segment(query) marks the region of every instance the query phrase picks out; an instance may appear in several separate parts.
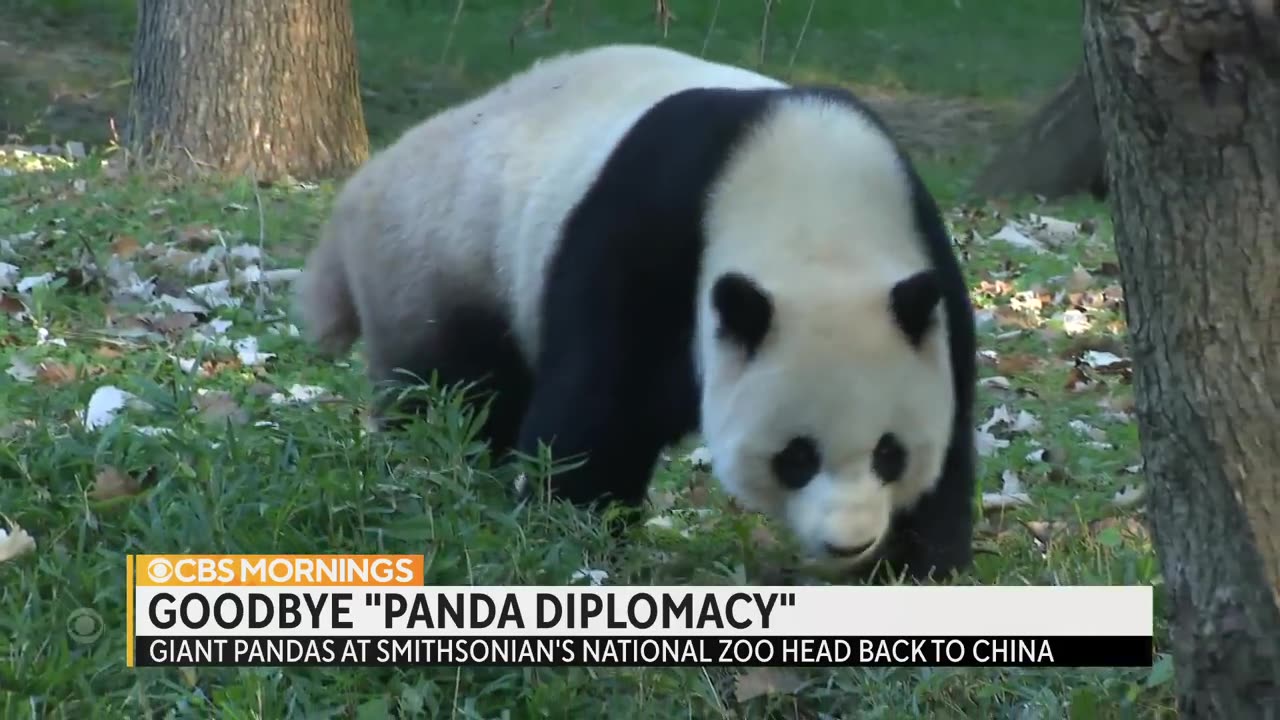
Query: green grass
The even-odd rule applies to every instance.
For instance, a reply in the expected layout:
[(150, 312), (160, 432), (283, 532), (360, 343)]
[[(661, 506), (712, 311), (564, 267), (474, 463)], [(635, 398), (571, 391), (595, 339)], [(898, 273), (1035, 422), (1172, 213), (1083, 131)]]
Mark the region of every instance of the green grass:
[[(510, 490), (515, 469), (496, 466), (469, 437), (475, 413), (454, 391), (432, 390), (439, 413), (400, 436), (368, 436), (358, 418), (368, 396), (358, 355), (338, 364), (321, 360), (292, 334), (283, 291), (236, 295), (243, 304), (190, 318), (111, 295), (112, 280), (82, 283), (87, 268), (109, 266), (113, 255), (172, 294), (216, 276), (187, 274), (167, 248), (202, 254), (210, 242), (265, 247), (264, 268), (297, 267), (331, 201), (333, 187), (256, 189), (246, 182), (174, 184), (156, 177), (119, 177), (96, 156), (80, 165), (0, 159), (0, 261), (19, 266), (20, 278), (54, 272), (60, 279), (25, 296), (5, 289), (0, 307), (0, 369), (43, 370), (28, 382), (0, 374), (0, 513), (36, 538), (35, 551), (0, 565), (0, 717), (31, 717), (455, 717), (744, 717), (1144, 718), (1172, 716), (1167, 655), (1150, 671), (811, 670), (799, 691), (737, 702), (734, 669), (392, 670), (125, 670), (123, 554), (157, 552), (403, 552), (424, 554), (433, 584), (562, 584), (582, 568), (605, 570), (608, 584), (753, 584), (770, 582), (794, 551), (781, 528), (731, 508), (712, 480), (674, 453), (655, 478), (655, 508), (671, 525), (644, 526), (624, 545), (600, 531), (598, 519), (560, 506), (516, 506)], [(1089, 294), (1119, 282), (1104, 272), (1114, 260), (1104, 209), (1085, 201), (1045, 208), (1021, 201), (1002, 211), (1091, 220), (1099, 234), (1040, 255), (982, 241), (1005, 222), (992, 207), (958, 208), (951, 214), (977, 304), (997, 321), (983, 326), (984, 376), (1003, 375), (1009, 387), (983, 386), (977, 415), (984, 424), (997, 406), (1034, 415), (1040, 425), (1026, 433), (992, 430), (1010, 444), (980, 461), (981, 492), (997, 492), (1006, 473), (1016, 473), (1032, 503), (983, 519), (976, 566), (961, 582), (988, 584), (1160, 584), (1151, 543), (1110, 500), (1141, 477), (1125, 470), (1139, 461), (1135, 424), (1104, 412), (1131, 402), (1130, 387), (1114, 374), (1083, 391), (1067, 390), (1075, 357), (1094, 346), (1125, 356), (1122, 315)], [(864, 3), (816, 3), (802, 44), (797, 42), (809, 3), (779, 3), (769, 24), (765, 66), (786, 73), (995, 105), (1041, 96), (1067, 73), (1078, 56), (1076, 7), (1049, 2), (884, 0)], [(355, 0), (367, 110), (377, 143), (438, 107), (478, 91), (540, 54), (611, 40), (663, 41), (642, 0), (560, 2), (551, 31), (536, 23), (510, 49), (507, 39), (528, 2), (470, 0), (454, 24), (454, 1)], [(57, 83), (103, 86), (123, 73), (132, 3), (61, 2), (39, 6), (51, 28), (32, 28), (28, 40), (49, 52), (21, 65), (30, 109)], [(713, 2), (677, 1), (669, 42), (723, 60), (754, 64), (760, 45), (761, 8), (750, 2), (710, 23)], [(1069, 298), (1017, 315), (1015, 293), (1039, 289), (1052, 301), (1077, 266), (1093, 273), (1077, 288), (1094, 326), (1081, 336), (1066, 335), (1060, 317)], [(921, 156), (928, 182), (950, 208), (958, 203), (977, 147)], [(102, 385), (113, 385), (146, 401), (150, 408), (127, 409), (111, 426), (88, 431), (77, 417)], [(228, 343), (252, 337), (274, 357), (258, 368), (237, 364), (235, 349), (199, 340), (204, 333)], [(81, 607), (104, 619), (105, 631), (91, 642), (75, 642), (67, 626)], [(295, 385), (324, 387), (331, 400), (272, 402)], [(102, 493), (108, 467), (137, 481), (137, 487)], [(0, 15), (36, 8), (27, 0), (0, 0)], [(1100, 435), (1085, 439), (1071, 423), (1084, 420)], [(1050, 463), (1028, 458), (1038, 448), (1050, 450)], [(74, 49), (83, 63), (57, 63)]]

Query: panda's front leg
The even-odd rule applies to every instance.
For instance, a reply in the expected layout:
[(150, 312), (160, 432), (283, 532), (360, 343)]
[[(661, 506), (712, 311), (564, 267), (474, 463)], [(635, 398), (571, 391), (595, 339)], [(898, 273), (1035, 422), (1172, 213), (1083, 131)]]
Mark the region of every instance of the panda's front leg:
[(637, 388), (627, 386), (622, 374), (601, 358), (577, 354), (564, 354), (561, 362), (544, 363), (520, 430), (518, 449), (523, 455), (537, 457), (540, 443), (549, 447), (553, 464), (566, 464), (569, 468), (556, 472), (548, 481), (551, 496), (585, 507), (603, 508), (611, 504), (637, 509), (645, 499), (653, 469), (664, 444), (643, 421), (644, 413), (635, 411)]
[(891, 572), (895, 576), (904, 574), (911, 580), (946, 581), (952, 574), (965, 572), (971, 567), (973, 559), (974, 507), (975, 481), (973, 439), (966, 415), (962, 424), (958, 424), (956, 433), (944, 462), (941, 475), (934, 491), (926, 495), (909, 511), (895, 519), (895, 536), (881, 571)]

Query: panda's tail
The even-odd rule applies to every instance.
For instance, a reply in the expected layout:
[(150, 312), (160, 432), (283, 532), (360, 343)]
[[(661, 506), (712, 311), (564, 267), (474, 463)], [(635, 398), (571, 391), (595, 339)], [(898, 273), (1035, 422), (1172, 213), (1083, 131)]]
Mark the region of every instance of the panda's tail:
[(330, 228), (326, 228), (320, 242), (308, 256), (301, 275), (294, 284), (294, 308), (303, 326), (302, 332), (306, 340), (314, 345), (322, 353), (334, 357), (346, 354), (360, 336), (361, 328), (343, 260), (339, 238), (335, 237)]

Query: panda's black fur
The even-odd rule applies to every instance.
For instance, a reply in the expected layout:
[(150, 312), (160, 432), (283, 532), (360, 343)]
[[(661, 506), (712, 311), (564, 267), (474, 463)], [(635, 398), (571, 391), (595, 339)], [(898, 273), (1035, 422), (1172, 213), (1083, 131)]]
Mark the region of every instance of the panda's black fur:
[[(782, 100), (809, 98), (842, 105), (861, 114), (888, 136), (884, 123), (852, 94), (842, 89), (807, 87), (716, 88), (695, 87), (670, 94), (643, 113), (612, 150), (596, 178), (566, 218), (549, 261), (540, 311), (539, 352), (530, 367), (505, 307), (496, 298), (460, 285), (447, 290), (473, 298), (466, 302), (439, 302), (448, 312), (434, 316), (436, 341), (387, 361), (420, 377), (438, 376), (445, 384), (483, 380), (494, 392), (484, 433), (496, 452), (513, 449), (536, 455), (539, 441), (551, 443), (557, 458), (587, 452), (586, 464), (554, 479), (555, 494), (582, 505), (608, 499), (631, 505), (642, 503), (661, 449), (700, 429), (700, 384), (694, 349), (698, 282), (706, 242), (704, 220), (705, 203), (724, 165), (751, 130)], [(975, 383), (973, 314), (964, 280), (937, 206), (908, 162), (904, 164), (917, 232), (933, 270), (919, 295), (905, 282), (891, 307), (904, 334), (916, 339), (930, 320), (931, 300), (939, 294), (945, 313), (955, 405), (950, 442), (936, 489), (894, 516), (891, 535), (880, 553), (892, 570), (907, 566), (912, 575), (961, 569), (970, 564), (975, 464), (972, 409)], [(740, 287), (727, 280), (714, 287), (724, 327), (750, 358), (771, 325), (771, 305), (748, 281)], [(349, 291), (329, 288), (330, 298), (307, 292), (317, 283), (302, 286), (302, 301), (314, 307)], [(310, 273), (336, 271), (314, 260)]]

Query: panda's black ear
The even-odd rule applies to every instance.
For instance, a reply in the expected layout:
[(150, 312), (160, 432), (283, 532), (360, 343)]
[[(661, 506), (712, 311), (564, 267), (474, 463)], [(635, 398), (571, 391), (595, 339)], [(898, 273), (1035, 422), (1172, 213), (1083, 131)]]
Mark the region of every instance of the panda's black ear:
[(716, 281), (711, 292), (712, 304), (719, 318), (718, 334), (721, 338), (737, 344), (749, 358), (757, 351), (771, 325), (773, 314), (773, 305), (768, 293), (746, 276), (735, 272), (722, 274)]
[(895, 321), (913, 345), (919, 346), (930, 329), (934, 318), (934, 310), (942, 296), (941, 286), (934, 270), (926, 270), (917, 273), (897, 283), (890, 292), (890, 307)]

